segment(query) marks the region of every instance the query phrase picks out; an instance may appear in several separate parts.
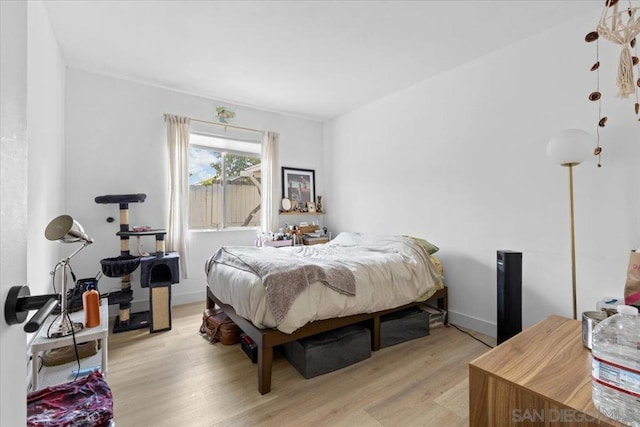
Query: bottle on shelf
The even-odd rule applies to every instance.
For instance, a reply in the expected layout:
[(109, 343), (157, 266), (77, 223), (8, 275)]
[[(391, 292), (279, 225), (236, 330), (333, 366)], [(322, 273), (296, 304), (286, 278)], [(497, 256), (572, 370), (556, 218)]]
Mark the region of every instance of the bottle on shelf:
[(85, 314), (85, 327), (90, 328), (98, 326), (101, 324), (100, 311), (100, 294), (95, 288), (95, 284), (91, 284), (87, 286), (87, 290), (83, 293), (82, 297), (83, 301), (83, 307)]
[(640, 318), (637, 307), (618, 305), (616, 314), (601, 321), (595, 328), (593, 332), (592, 349), (592, 397), (594, 404), (599, 411), (606, 416), (631, 426), (640, 426), (640, 353)]

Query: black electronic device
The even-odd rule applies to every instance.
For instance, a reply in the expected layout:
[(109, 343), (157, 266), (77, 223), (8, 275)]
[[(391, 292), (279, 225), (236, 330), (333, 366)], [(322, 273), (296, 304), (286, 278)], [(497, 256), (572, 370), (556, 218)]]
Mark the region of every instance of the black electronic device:
[(499, 344), (509, 339), (522, 331), (522, 253), (509, 250), (497, 250), (497, 343)]

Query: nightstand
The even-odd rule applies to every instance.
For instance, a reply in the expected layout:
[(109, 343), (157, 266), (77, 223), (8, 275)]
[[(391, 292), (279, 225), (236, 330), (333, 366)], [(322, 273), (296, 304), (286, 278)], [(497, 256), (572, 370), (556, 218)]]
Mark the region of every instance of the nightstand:
[[(51, 324), (58, 316), (50, 315), (36, 334), (30, 345), (32, 357), (32, 392), (37, 390), (39, 385), (44, 387), (67, 382), (73, 380), (72, 370), (77, 369), (77, 364), (75, 360), (62, 365), (52, 366), (42, 366), (40, 373), (38, 370), (39, 354), (46, 350), (73, 345), (73, 339), (71, 335), (59, 338), (47, 338), (47, 332)], [(99, 326), (91, 328), (84, 328), (75, 334), (76, 344), (101, 339), (101, 348), (95, 355), (80, 359), (80, 369), (86, 369), (101, 366), (102, 375), (106, 378), (107, 374), (108, 340), (108, 304), (106, 300), (101, 300), (100, 308), (101, 322)], [(85, 315), (83, 310), (70, 314), (71, 321), (84, 323)]]

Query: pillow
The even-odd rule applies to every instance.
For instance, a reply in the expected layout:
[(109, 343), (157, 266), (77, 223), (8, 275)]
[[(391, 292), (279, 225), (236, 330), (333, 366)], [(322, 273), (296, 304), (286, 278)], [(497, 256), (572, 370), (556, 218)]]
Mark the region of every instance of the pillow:
[(430, 258), (434, 265), (437, 271), (441, 278), (444, 278), (444, 274), (443, 267), (440, 260), (436, 256), (432, 255), (430, 255)]
[(411, 238), (424, 248), (430, 255), (432, 255), (439, 251), (439, 248), (426, 240), (410, 236), (406, 236)]

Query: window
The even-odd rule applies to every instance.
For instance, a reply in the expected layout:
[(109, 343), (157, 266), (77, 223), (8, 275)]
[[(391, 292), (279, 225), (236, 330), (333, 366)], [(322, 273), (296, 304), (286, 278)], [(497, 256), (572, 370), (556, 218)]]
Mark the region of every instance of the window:
[(261, 192), (261, 146), (259, 142), (245, 141), (210, 135), (191, 133), (189, 151), (189, 229), (221, 229), (233, 227), (260, 227)]

